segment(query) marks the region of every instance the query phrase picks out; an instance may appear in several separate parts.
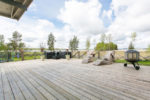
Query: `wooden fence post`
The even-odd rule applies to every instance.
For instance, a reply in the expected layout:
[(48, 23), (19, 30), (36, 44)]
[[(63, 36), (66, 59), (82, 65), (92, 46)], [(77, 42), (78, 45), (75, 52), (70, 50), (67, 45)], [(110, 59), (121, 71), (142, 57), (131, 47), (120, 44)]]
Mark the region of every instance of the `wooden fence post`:
[(24, 51), (21, 51), (21, 56), (23, 62), (24, 59)]
[(100, 51), (98, 51), (98, 59), (100, 59)]
[(80, 58), (80, 51), (78, 51), (78, 58)]

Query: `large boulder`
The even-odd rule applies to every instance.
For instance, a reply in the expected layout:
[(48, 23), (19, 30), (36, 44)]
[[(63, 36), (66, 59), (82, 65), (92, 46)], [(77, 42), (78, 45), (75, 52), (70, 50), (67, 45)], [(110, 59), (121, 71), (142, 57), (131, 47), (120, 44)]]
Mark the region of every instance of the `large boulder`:
[(96, 55), (92, 52), (88, 52), (86, 57), (82, 60), (82, 63), (85, 64), (92, 62), (93, 62), (94, 59), (94, 55)]
[(109, 51), (104, 57), (102, 60), (99, 59), (94, 62), (93, 64), (98, 66), (99, 65), (107, 65), (112, 64), (115, 60), (115, 52), (113, 51)]
[(113, 62), (105, 60), (101, 60), (100, 59), (96, 60), (94, 63), (93, 61), (93, 65), (99, 66), (100, 65), (108, 65), (113, 63)]
[(115, 61), (115, 51), (108, 51), (108, 53), (104, 56), (103, 60), (107, 60), (113, 62)]
[(88, 58), (86, 58), (82, 60), (82, 63), (85, 64), (90, 63), (92, 61)]

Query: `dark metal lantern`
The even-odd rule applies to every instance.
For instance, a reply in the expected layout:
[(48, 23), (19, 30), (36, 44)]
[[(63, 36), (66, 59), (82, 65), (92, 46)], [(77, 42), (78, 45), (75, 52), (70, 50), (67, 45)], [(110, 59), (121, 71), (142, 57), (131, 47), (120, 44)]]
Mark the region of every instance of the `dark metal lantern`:
[[(138, 51), (134, 50), (129, 50), (125, 52), (125, 60), (131, 63), (132, 65), (133, 63), (133, 67), (134, 66), (137, 71), (138, 69), (139, 71), (140, 67), (138, 63), (140, 54)], [(124, 66), (127, 67), (127, 63), (125, 63)]]
[(134, 61), (135, 62), (139, 61), (139, 52), (135, 50), (129, 50), (125, 52), (125, 60), (126, 60), (130, 62)]

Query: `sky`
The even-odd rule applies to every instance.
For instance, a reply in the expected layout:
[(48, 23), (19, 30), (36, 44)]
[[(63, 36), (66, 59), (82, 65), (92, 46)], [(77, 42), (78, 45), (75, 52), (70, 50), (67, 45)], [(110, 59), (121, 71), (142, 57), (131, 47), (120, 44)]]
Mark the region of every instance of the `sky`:
[(79, 45), (79, 49), (85, 49), (86, 39), (90, 37), (91, 45), (91, 49), (95, 48), (96, 43), (100, 42), (100, 38), (101, 34), (105, 33), (106, 35), (111, 34), (112, 36), (112, 41), (117, 44), (119, 49), (123, 48), (127, 48), (131, 40), (131, 33), (136, 32), (137, 34), (136, 41), (134, 42), (135, 48), (147, 48), (150, 43), (150, 4), (150, 0), (34, 0), (28, 9), (24, 14), (20, 20), (18, 21), (0, 16), (0, 34), (3, 34), (5, 38), (5, 43), (9, 42), (8, 38), (11, 38), (14, 31), (17, 31), (22, 34), (22, 38), (25, 43), (27, 47), (34, 48), (38, 48), (40, 45), (40, 43), (44, 43), (47, 48), (47, 41), (48, 35), (52, 32), (56, 39), (55, 48), (68, 48), (69, 44), (69, 40), (73, 38), (74, 35), (78, 37), (80, 42)]

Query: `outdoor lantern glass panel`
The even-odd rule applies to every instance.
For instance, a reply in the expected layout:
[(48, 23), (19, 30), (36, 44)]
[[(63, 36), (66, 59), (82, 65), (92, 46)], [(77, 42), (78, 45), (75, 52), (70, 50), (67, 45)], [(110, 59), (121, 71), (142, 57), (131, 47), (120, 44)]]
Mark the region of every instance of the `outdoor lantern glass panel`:
[(132, 60), (132, 53), (128, 53), (128, 55), (127, 59)]
[(139, 52), (135, 50), (129, 50), (125, 52), (125, 59), (129, 61), (138, 61), (139, 59)]
[(135, 60), (137, 59), (137, 53), (133, 53), (133, 55), (132, 59)]

